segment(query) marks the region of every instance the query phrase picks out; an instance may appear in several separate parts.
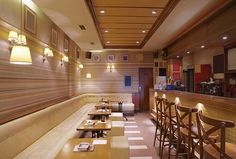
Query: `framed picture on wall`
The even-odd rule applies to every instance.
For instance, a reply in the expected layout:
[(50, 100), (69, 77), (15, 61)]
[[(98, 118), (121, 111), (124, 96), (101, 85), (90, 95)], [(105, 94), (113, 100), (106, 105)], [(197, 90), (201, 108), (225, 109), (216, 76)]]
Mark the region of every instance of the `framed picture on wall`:
[(93, 59), (95, 62), (99, 62), (100, 60), (100, 55), (98, 54), (93, 54)]
[(64, 52), (67, 53), (68, 53), (69, 49), (69, 40), (66, 36), (64, 39)]
[(78, 46), (76, 46), (76, 56), (78, 60), (80, 57), (80, 50)]
[(52, 28), (51, 33), (51, 41), (52, 45), (56, 47), (58, 43), (58, 33), (56, 29), (54, 28)]
[(131, 87), (131, 76), (127, 75), (125, 75), (124, 79), (124, 83), (125, 87)]
[(120, 59), (124, 62), (128, 62), (128, 55), (122, 55), (122, 59)]
[(37, 17), (36, 13), (31, 10), (31, 9), (26, 6), (25, 5), (24, 14), (24, 26), (25, 30), (30, 32), (31, 33), (36, 34), (37, 26)]
[(114, 62), (115, 60), (115, 56), (113, 55), (108, 55), (107, 59), (109, 63), (110, 62)]

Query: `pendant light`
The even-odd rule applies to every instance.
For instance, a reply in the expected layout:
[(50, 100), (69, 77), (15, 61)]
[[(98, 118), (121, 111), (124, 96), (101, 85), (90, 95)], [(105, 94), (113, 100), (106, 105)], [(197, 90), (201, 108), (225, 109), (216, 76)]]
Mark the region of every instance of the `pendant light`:
[(22, 30), (23, 29), (22, 26), (22, 0), (21, 1), (21, 5), (20, 3), (21, 11), (21, 20), (20, 24), (21, 29), (21, 34), (19, 36), (19, 42), (17, 43), (12, 47), (10, 59), (10, 63), (15, 64), (26, 65), (30, 65), (32, 64), (32, 60), (29, 47), (27, 46), (26, 45), (26, 39), (25, 35), (22, 34), (23, 31)]

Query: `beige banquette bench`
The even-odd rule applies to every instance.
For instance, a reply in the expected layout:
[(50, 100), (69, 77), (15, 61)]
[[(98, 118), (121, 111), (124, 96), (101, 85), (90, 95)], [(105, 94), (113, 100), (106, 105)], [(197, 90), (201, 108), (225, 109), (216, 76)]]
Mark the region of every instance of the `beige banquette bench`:
[[(75, 129), (83, 120), (88, 118), (88, 112), (93, 109), (96, 102), (100, 100), (102, 94), (84, 94), (58, 104), (56, 104), (40, 111), (31, 114), (17, 119), (4, 124), (0, 125), (0, 158), (3, 159), (13, 158), (20, 159), (53, 159), (69, 139), (75, 137), (79, 137), (81, 134)], [(126, 152), (125, 159), (129, 154), (128, 141), (124, 136), (120, 136), (118, 140), (114, 136), (113, 143), (112, 142), (113, 147), (112, 151), (115, 155), (117, 152), (115, 148), (122, 149)], [(120, 99), (127, 100), (127, 94), (109, 94), (111, 95), (105, 94), (108, 97), (116, 99)], [(122, 143), (114, 143), (118, 141), (123, 141)]]
[(98, 96), (95, 94), (91, 94), (89, 95), (94, 97), (92, 98), (96, 98), (96, 101), (107, 100), (110, 102), (108, 103), (112, 105), (112, 111), (120, 111), (119, 108), (120, 110), (118, 102), (120, 101), (122, 102), (121, 109), (122, 109), (121, 111), (128, 114), (134, 114), (134, 111), (135, 107), (132, 101), (132, 94), (125, 94), (125, 97), (124, 94), (116, 94), (116, 96), (114, 96), (115, 94), (113, 95), (109, 93), (110, 94), (103, 94), (99, 96)]

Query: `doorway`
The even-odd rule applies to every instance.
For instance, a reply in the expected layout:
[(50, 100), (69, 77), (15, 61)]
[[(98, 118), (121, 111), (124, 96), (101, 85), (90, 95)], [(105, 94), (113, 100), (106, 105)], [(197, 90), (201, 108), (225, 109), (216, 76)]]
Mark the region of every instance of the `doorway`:
[(184, 79), (185, 87), (185, 91), (190, 92), (194, 92), (194, 69), (189, 69), (183, 72), (184, 74)]
[(139, 86), (140, 102), (140, 111), (148, 111), (149, 109), (149, 88), (153, 88), (153, 69), (151, 68), (139, 68)]

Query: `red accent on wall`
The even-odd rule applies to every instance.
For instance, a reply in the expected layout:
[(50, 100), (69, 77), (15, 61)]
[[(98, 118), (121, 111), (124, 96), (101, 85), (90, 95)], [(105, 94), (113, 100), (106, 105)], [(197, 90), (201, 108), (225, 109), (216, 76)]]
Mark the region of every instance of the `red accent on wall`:
[(135, 110), (139, 110), (140, 108), (139, 109), (140, 105), (140, 93), (132, 93), (132, 102), (134, 103), (135, 109)]
[(211, 65), (209, 64), (203, 64), (199, 67), (201, 67), (201, 72), (199, 73), (195, 73), (194, 77), (195, 87), (194, 92), (198, 92), (199, 90), (199, 85), (200, 83), (205, 81), (209, 81), (209, 79), (211, 76)]
[(180, 64), (176, 62), (173, 62), (173, 71), (180, 71)]
[(176, 72), (174, 72), (173, 75), (173, 79), (176, 80), (180, 80), (180, 73)]

